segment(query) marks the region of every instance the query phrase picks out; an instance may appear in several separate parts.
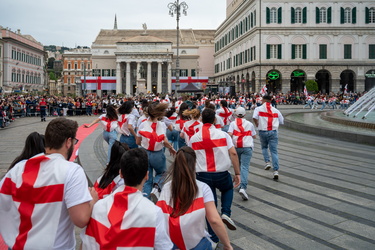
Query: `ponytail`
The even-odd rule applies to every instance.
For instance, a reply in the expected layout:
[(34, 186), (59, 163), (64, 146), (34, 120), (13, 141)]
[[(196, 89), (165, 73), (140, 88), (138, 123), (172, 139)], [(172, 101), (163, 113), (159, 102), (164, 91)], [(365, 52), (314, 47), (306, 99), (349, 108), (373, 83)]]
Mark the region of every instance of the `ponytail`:
[(192, 204), (198, 193), (198, 188), (195, 177), (195, 171), (196, 155), (193, 149), (189, 147), (185, 146), (180, 148), (176, 155), (175, 161), (172, 164), (168, 179), (169, 178), (173, 179), (172, 180), (171, 187), (171, 199), (170, 201), (173, 206), (171, 217), (175, 218), (180, 216), (186, 213)]

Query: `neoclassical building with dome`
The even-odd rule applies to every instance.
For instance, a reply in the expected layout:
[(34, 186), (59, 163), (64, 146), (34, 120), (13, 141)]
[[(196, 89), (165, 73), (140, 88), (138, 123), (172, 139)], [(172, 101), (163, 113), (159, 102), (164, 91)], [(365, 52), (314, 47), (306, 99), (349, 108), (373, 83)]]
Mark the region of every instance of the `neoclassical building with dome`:
[(267, 85), (268, 91), (277, 92), (302, 91), (306, 80), (315, 80), (318, 84), (321, 93), (340, 92), (347, 83), (349, 91), (366, 91), (375, 86), (375, 1), (344, 0), (338, 1), (309, 1), (294, 0), (282, 2), (273, 0), (227, 0), (227, 15), (225, 20), (218, 28), (215, 34), (215, 82), (222, 87), (230, 87), (233, 92), (258, 92), (263, 85)]

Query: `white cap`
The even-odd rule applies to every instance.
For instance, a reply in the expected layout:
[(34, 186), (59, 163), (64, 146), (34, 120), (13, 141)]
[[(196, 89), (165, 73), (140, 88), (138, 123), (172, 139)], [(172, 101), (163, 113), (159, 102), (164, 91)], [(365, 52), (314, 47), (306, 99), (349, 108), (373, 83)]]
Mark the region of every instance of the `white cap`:
[(238, 115), (245, 116), (246, 114), (246, 110), (242, 107), (238, 107), (235, 111), (235, 115), (240, 116)]

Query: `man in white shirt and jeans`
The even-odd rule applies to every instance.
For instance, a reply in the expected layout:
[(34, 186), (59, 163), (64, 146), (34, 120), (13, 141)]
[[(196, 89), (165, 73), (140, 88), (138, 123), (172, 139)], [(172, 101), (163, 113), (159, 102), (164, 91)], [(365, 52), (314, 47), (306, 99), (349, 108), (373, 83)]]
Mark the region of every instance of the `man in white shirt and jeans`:
[(273, 178), (274, 180), (278, 180), (279, 176), (278, 169), (279, 171), (279, 164), (277, 147), (278, 145), (278, 130), (279, 124), (284, 124), (284, 119), (280, 111), (275, 108), (271, 106), (272, 97), (268, 95), (264, 95), (262, 99), (262, 105), (258, 107), (254, 110), (253, 116), (253, 120), (257, 128), (258, 128), (262, 151), (263, 156), (265, 161), (265, 170), (269, 170), (271, 167), (270, 156), (269, 158), (268, 147), (272, 156)]

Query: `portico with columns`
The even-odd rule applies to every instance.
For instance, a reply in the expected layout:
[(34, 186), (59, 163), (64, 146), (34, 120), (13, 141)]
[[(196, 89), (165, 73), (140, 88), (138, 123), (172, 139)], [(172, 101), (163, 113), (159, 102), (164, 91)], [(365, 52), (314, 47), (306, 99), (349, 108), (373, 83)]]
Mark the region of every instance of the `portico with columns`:
[(127, 95), (158, 93), (162, 93), (164, 94), (172, 92), (171, 77), (172, 58), (173, 54), (172, 49), (172, 42), (156, 37), (143, 34), (142, 35), (122, 40), (116, 43), (116, 50), (114, 53), (116, 57), (116, 93), (123, 93)]

